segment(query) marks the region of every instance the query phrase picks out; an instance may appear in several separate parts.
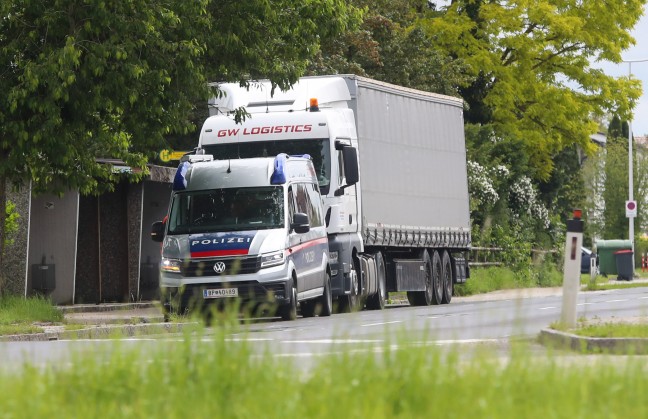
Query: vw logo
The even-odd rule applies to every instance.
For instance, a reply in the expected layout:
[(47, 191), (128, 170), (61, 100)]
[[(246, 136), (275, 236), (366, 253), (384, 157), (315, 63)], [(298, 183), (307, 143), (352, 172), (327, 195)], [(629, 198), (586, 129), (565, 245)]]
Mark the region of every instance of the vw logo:
[(218, 262), (214, 264), (213, 270), (217, 273), (222, 273), (225, 271), (226, 267), (225, 263), (223, 262)]

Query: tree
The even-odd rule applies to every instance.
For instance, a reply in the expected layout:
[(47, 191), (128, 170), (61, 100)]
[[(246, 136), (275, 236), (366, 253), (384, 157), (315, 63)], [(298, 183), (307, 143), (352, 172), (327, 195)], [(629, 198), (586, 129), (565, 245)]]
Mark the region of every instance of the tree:
[(548, 179), (553, 167), (552, 156), (568, 146), (578, 144), (589, 153), (594, 150), (588, 137), (598, 129), (592, 118), (608, 112), (628, 117), (641, 91), (639, 80), (624, 78), (616, 79), (591, 66), (591, 62), (602, 60), (621, 62), (621, 52), (634, 42), (629, 33), (642, 14), (645, 0), (586, 2), (578, 0), (556, 1), (510, 1), (454, 0), (445, 13), (427, 20), (425, 28), (437, 46), (468, 66), (472, 81), (459, 89), (469, 107), (466, 116), (468, 122), (493, 125), (497, 132), (517, 138), (523, 145), (538, 179)]
[(466, 70), (460, 61), (441, 53), (436, 47), (433, 41), (418, 24), (419, 19), (438, 13), (424, 0), (397, 0), (385, 1), (351, 0), (350, 3), (364, 11), (361, 25), (348, 31), (342, 36), (323, 43), (321, 52), (309, 67), (309, 74), (352, 73), (407, 87), (438, 93), (458, 96), (457, 86), (466, 81)]
[(335, 36), (352, 22), (353, 15), (342, 0), (305, 0), (297, 4), (284, 0), (260, 0), (245, 2), (222, 0), (173, 1), (141, 0), (106, 1), (93, 4), (80, 0), (16, 0), (0, 4), (0, 91), (4, 94), (0, 100), (0, 264), (4, 250), (6, 199), (6, 185), (31, 185), (34, 191), (63, 193), (72, 188), (85, 194), (110, 189), (118, 177), (109, 165), (97, 164), (96, 157), (117, 158), (142, 171), (133, 173), (134, 178), (146, 174), (146, 160), (166, 146), (167, 134), (189, 134), (196, 126), (187, 118), (197, 100), (204, 104), (211, 93), (206, 83), (219, 76), (244, 83), (257, 76), (272, 77), (280, 88), (294, 82), (310, 57), (317, 52), (320, 38)]

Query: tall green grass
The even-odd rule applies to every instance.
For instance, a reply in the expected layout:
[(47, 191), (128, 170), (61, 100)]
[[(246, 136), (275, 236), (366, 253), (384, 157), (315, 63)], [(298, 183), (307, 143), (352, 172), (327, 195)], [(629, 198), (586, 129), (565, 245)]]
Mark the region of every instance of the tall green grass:
[(407, 347), (398, 349), (386, 345), (381, 352), (343, 350), (315, 359), (309, 369), (301, 366), (302, 358), (275, 357), (268, 351), (254, 351), (247, 343), (227, 341), (228, 327), (222, 327), (213, 342), (205, 342), (200, 335), (186, 338), (181, 342), (160, 341), (156, 350), (125, 350), (116, 341), (110, 353), (95, 350), (90, 354), (76, 355), (73, 367), (26, 367), (18, 372), (0, 372), (0, 417), (15, 418), (53, 417), (78, 418), (208, 418), (419, 418), (439, 417), (540, 418), (549, 417), (606, 418), (645, 417), (648, 412), (648, 376), (641, 361), (616, 364), (602, 358), (592, 364), (574, 363), (567, 368), (560, 359), (534, 355), (524, 348), (512, 351), (510, 359), (505, 361), (492, 354), (464, 356), (457, 350), (440, 350), (430, 346)]
[(63, 313), (54, 306), (49, 299), (37, 297), (27, 298), (16, 296), (7, 295), (0, 298), (0, 325), (8, 325), (23, 322), (59, 322), (63, 320)]
[(497, 290), (536, 287), (543, 287), (562, 286), (563, 276), (553, 264), (549, 262), (544, 262), (537, 265), (533, 265), (521, 272), (515, 271), (507, 267), (497, 267), (471, 268), (471, 278), (464, 284), (458, 284), (455, 288), (455, 295), (464, 296), (490, 292)]

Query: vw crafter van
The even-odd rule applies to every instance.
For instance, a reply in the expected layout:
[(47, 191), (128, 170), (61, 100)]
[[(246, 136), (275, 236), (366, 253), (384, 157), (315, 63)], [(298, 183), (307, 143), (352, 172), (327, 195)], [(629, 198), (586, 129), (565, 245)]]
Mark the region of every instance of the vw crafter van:
[(239, 299), (241, 303), (268, 303), (275, 313), (286, 321), (296, 318), (298, 305), (303, 316), (329, 316), (332, 312), (332, 303), (328, 246), (321, 198), (314, 168), (309, 156), (291, 156), (280, 154), (273, 158), (257, 158), (214, 161), (211, 155), (193, 155), (184, 157), (175, 176), (169, 210), (165, 222), (153, 223), (151, 239), (162, 242), (162, 258), (160, 268), (160, 283), (163, 306), (167, 312), (184, 312), (193, 308)]

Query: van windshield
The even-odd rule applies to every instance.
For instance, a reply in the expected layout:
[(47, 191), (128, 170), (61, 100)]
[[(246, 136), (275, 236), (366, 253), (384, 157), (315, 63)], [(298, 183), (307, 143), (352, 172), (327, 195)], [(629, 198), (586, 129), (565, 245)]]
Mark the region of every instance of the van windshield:
[(205, 153), (213, 155), (217, 160), (262, 157), (272, 157), (282, 153), (293, 155), (309, 154), (311, 156), (322, 195), (328, 194), (330, 183), (331, 163), (330, 158), (329, 143), (329, 139), (307, 139), (266, 141), (256, 142), (245, 142), (209, 145), (204, 145)]
[(173, 196), (171, 208), (168, 221), (169, 225), (168, 234), (180, 234), (268, 229), (284, 228), (284, 213), (283, 186), (270, 186), (268, 187), (240, 188), (232, 188), (201, 191), (179, 192)]

